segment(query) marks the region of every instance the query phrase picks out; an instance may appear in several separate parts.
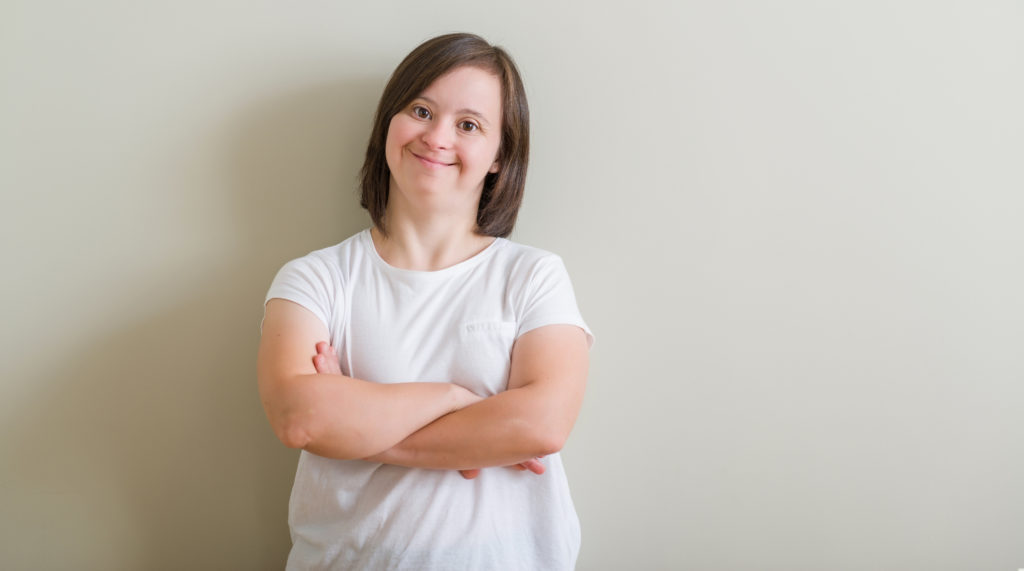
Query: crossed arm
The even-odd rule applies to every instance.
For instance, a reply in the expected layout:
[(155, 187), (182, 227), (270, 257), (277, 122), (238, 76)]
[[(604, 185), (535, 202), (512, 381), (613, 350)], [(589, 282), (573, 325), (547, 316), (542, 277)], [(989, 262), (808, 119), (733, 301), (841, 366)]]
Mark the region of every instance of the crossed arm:
[(534, 458), (558, 451), (566, 440), (578, 414), (586, 378), (588, 353), (585, 335), (577, 326), (548, 325), (522, 335), (513, 347), (508, 390), (485, 400), (453, 383), (413, 383), (377, 384), (347, 377), (331, 366), (323, 344), (315, 354), (313, 349), (329, 335), (321, 322), (306, 309), (286, 300), (273, 299), (268, 302), (258, 360), (259, 392), (272, 427), (284, 444), (328, 457), (348, 459), (358, 458), (413, 467), (462, 470), (470, 478), (477, 468), (518, 464), (538, 472)]

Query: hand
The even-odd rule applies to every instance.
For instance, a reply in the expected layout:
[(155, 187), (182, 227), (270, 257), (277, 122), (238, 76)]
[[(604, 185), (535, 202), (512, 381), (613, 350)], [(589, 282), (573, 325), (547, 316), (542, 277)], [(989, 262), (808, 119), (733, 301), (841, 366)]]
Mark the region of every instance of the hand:
[(312, 360), (317, 373), (324, 374), (342, 374), (340, 367), (340, 363), (334, 348), (328, 342), (323, 341), (316, 343), (316, 348), (317, 354), (313, 356)]
[[(540, 458), (534, 458), (524, 462), (508, 466), (507, 468), (523, 471), (530, 471), (539, 476), (545, 472), (545, 468), (540, 461)], [(481, 472), (481, 469), (469, 469), (467, 470), (458, 470), (464, 479), (473, 479), (479, 476)]]

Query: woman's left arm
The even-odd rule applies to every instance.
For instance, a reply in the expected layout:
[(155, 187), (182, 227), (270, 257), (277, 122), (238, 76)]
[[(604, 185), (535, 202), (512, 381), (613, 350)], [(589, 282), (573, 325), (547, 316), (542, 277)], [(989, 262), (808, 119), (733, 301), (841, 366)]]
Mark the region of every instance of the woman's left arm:
[(566, 441), (580, 411), (587, 377), (589, 349), (586, 335), (581, 328), (571, 325), (548, 325), (529, 331), (518, 338), (512, 350), (508, 390), (444, 416), (414, 433), (392, 448), (367, 460), (412, 467), (467, 470), (485, 467), (514, 465), (559, 451)]

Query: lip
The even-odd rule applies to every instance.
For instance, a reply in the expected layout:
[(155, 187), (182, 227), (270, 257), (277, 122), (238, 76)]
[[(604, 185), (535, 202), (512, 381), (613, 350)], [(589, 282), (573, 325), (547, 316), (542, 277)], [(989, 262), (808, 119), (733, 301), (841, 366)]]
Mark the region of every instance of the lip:
[(453, 163), (448, 163), (435, 160), (423, 156), (411, 151), (408, 152), (418, 159), (421, 163), (430, 168), (441, 168), (455, 165)]

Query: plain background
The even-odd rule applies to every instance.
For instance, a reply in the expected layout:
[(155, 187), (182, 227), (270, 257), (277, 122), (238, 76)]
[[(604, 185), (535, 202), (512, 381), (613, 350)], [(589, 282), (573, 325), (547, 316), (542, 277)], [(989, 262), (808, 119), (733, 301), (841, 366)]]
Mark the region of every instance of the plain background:
[(442, 32), (471, 30), (510, 49), (524, 73), (533, 113), (533, 151), (527, 198), (514, 239), (561, 253), (574, 279), (580, 306), (597, 336), (585, 409), (564, 455), (585, 536), (579, 570), (1013, 570), (1024, 566), (1024, 112), (1024, 9), (1019, 2), (463, 2), (97, 2), (3, 2), (0, 14), (0, 235), (2, 239), (0, 566), (6, 569), (279, 569), (289, 546), (285, 516), (296, 453), (275, 442), (256, 395), (254, 365), (263, 296), (275, 271), (287, 260), (340, 241), (368, 224), (353, 194), (375, 103), (392, 68), (419, 42)]

